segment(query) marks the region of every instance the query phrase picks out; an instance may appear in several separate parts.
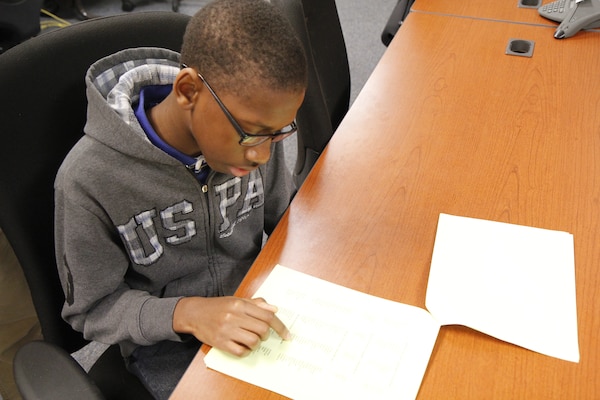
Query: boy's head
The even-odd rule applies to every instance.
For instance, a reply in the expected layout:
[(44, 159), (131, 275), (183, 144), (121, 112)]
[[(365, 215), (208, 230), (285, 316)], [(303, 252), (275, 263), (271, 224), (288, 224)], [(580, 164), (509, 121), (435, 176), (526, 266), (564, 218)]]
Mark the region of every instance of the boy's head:
[(273, 90), (296, 91), (304, 91), (307, 83), (307, 70), (304, 50), (293, 29), (280, 10), (264, 0), (218, 0), (204, 6), (191, 20), (186, 30), (181, 53), (181, 63), (194, 68), (213, 86), (219, 89), (219, 94), (225, 92), (239, 97), (247, 95), (256, 88), (265, 86)]
[(272, 141), (280, 140), (295, 130), (295, 116), (303, 100), (307, 84), (307, 65), (303, 47), (290, 24), (280, 10), (263, 0), (216, 0), (202, 8), (189, 22), (184, 38), (181, 54), (182, 69), (174, 83), (172, 91), (182, 118), (172, 116), (163, 119), (171, 124), (162, 133), (171, 137), (171, 145), (188, 154), (202, 154), (213, 170), (242, 177), (269, 160)]

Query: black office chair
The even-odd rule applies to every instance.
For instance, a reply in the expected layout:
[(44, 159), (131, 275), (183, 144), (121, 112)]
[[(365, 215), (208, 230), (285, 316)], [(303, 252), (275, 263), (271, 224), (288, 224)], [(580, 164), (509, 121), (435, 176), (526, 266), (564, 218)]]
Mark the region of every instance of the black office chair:
[(64, 157), (81, 135), (86, 118), (86, 103), (84, 79), (87, 68), (98, 59), (128, 47), (151, 46), (164, 47), (179, 51), (185, 27), (190, 17), (182, 14), (166, 12), (128, 14), (88, 20), (32, 38), (0, 55), (0, 201), (0, 224), (13, 248), (25, 273), (42, 329), (45, 342), (33, 342), (21, 348), (14, 361), (15, 379), (24, 399), (81, 399), (96, 398), (137, 400), (151, 397), (137, 379), (127, 371), (117, 346), (111, 346), (98, 360), (87, 375), (69, 355), (88, 343), (82, 336), (63, 321), (60, 314), (64, 298), (55, 263), (53, 224), (53, 184), (56, 172)]
[(42, 0), (0, 0), (0, 54), (25, 40), (35, 36), (40, 32), (40, 11), (42, 4)]
[[(121, 2), (122, 6), (122, 10), (128, 12), (133, 11), (136, 7), (137, 5), (142, 4), (148, 0), (122, 0)], [(178, 12), (181, 0), (171, 0), (171, 5), (172, 11), (177, 12)]]
[(412, 6), (415, 0), (398, 0), (398, 2), (394, 8), (385, 26), (381, 36), (382, 43), (387, 47), (394, 37), (409, 13)]
[(271, 3), (281, 7), (295, 29), (304, 46), (307, 55), (309, 78), (305, 99), (297, 115), (298, 135), (298, 155), (294, 171), (294, 179), (298, 187), (303, 182), (348, 110), (350, 98), (350, 76), (347, 52), (336, 6), (335, 0), (271, 0)]

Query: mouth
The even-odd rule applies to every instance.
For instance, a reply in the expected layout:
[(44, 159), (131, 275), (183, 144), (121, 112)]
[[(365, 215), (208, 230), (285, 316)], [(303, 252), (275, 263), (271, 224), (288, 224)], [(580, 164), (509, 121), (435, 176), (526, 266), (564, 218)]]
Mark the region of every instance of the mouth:
[(231, 166), (233, 167), (229, 167), (229, 173), (233, 175), (238, 177), (242, 177), (248, 175), (251, 171), (255, 169), (255, 168), (251, 167), (243, 168), (235, 167)]

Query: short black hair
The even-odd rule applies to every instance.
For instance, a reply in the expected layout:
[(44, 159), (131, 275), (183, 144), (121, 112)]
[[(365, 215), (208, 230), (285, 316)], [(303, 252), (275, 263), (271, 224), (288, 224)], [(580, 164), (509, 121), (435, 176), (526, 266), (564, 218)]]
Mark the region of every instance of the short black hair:
[(202, 7), (191, 19), (186, 29), (181, 52), (181, 62), (198, 70), (217, 91), (226, 91), (233, 94), (244, 96), (258, 86), (268, 87), (273, 90), (299, 92), (306, 89), (307, 81), (307, 69), (304, 49), (293, 28), (281, 10), (264, 0), (216, 0)]

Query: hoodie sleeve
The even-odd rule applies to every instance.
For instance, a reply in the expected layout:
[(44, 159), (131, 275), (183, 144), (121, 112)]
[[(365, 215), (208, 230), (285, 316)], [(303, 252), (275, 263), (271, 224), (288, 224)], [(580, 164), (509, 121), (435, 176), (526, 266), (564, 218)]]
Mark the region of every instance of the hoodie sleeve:
[(62, 317), (75, 329), (84, 333), (84, 338), (108, 344), (130, 342), (140, 345), (149, 345), (162, 340), (181, 340), (179, 335), (172, 330), (173, 311), (179, 298), (159, 298), (141, 290), (134, 290), (127, 286), (125, 277), (129, 266), (129, 259), (112, 224), (99, 211), (75, 196), (76, 190), (64, 190), (63, 183), (59, 176), (56, 183), (55, 200), (55, 241), (58, 270), (65, 295)]

